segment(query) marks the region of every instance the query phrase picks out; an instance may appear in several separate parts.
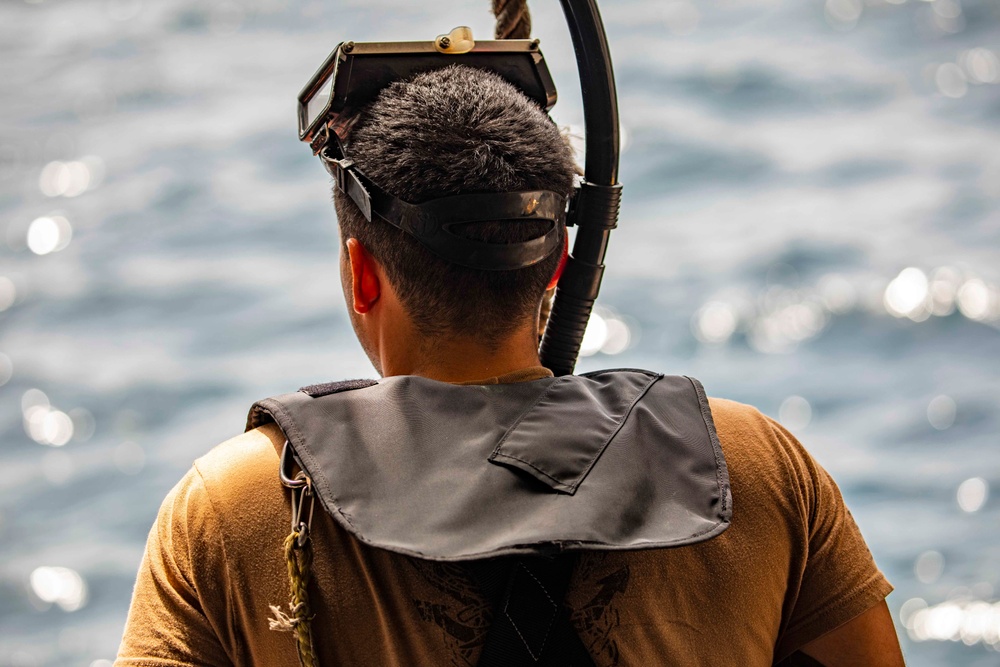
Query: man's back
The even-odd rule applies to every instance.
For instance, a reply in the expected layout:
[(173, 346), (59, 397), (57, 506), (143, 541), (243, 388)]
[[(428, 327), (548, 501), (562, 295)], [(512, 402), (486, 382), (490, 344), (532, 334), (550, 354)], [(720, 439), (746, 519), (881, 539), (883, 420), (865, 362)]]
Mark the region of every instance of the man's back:
[[(572, 622), (597, 664), (769, 665), (878, 604), (892, 589), (877, 569), (832, 480), (790, 435), (751, 407), (713, 399), (711, 408), (728, 467), (734, 502), (732, 527), (710, 541), (677, 549), (604, 553), (588, 552), (580, 557), (566, 599)], [(286, 438), (271, 424), (226, 442), (201, 459), (165, 501), (142, 566), (118, 665), (148, 664), (148, 657), (207, 665), (296, 665), (293, 635), (269, 630), (269, 617), (288, 600), (288, 579), (282, 548), (290, 514), (288, 497), (277, 478), (278, 452)], [(312, 532), (315, 578), (312, 625), (317, 650), (323, 665), (475, 665), (493, 613), (464, 565), (425, 561), (363, 545), (327, 516), (315, 519)]]

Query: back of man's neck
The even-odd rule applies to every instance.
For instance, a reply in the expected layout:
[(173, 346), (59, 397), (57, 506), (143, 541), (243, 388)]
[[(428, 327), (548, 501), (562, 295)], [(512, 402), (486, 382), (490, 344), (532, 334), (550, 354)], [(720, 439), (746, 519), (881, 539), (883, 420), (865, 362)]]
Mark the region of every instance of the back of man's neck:
[(383, 376), (414, 375), (449, 383), (473, 383), (507, 375), (521, 370), (540, 367), (540, 363), (534, 335), (529, 331), (514, 335), (494, 345), (485, 345), (481, 342), (468, 339), (433, 340), (383, 357)]

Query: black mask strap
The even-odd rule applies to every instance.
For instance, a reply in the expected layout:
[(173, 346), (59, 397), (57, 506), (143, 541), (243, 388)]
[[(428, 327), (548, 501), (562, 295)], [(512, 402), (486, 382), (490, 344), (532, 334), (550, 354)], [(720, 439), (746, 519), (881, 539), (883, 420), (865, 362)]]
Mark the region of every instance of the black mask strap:
[[(492, 271), (514, 270), (531, 266), (545, 259), (560, 247), (559, 225), (566, 221), (566, 198), (553, 191), (542, 190), (517, 192), (458, 195), (434, 199), (421, 204), (413, 204), (392, 196), (364, 175), (350, 159), (333, 157), (339, 147), (331, 147), (335, 140), (319, 151), (318, 155), (340, 190), (351, 198), (369, 222), (376, 216), (415, 238), (433, 253), (447, 261), (469, 268)], [(530, 220), (550, 222), (549, 229), (542, 235), (523, 242), (504, 244), (482, 242), (462, 236), (452, 229), (471, 222)]]

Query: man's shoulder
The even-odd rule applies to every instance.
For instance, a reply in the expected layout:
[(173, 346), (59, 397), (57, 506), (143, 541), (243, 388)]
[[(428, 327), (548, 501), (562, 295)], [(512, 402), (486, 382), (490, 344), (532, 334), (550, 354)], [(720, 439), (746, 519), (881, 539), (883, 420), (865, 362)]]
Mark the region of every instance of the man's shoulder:
[(772, 440), (774, 436), (773, 421), (754, 406), (723, 398), (709, 397), (708, 401), (715, 427), (721, 440), (725, 439), (741, 439), (757, 441), (762, 440)]
[(789, 467), (798, 467), (795, 463), (801, 459), (809, 457), (804, 447), (775, 420), (767, 416), (754, 406), (722, 398), (709, 398), (709, 403), (718, 438), (731, 473), (749, 471), (756, 475), (768, 472), (783, 478), (792, 472)]
[(259, 495), (272, 486), (279, 490), (280, 483), (278, 477), (279, 449), (286, 439), (276, 424), (271, 423), (245, 432), (218, 445), (195, 461), (194, 467), (213, 501), (225, 503), (238, 502), (249, 495)]

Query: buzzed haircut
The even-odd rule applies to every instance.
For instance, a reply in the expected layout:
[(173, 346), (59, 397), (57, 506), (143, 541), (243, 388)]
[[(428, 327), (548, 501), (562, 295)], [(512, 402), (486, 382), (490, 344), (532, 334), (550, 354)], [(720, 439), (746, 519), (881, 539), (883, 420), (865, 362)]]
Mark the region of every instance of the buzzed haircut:
[[(412, 203), (458, 194), (493, 193), (544, 189), (568, 196), (572, 191), (576, 169), (571, 149), (547, 114), (511, 84), (492, 72), (463, 66), (452, 66), (393, 83), (355, 117), (346, 150), (359, 169), (390, 194)], [(471, 336), (492, 345), (533, 317), (544, 292), (559, 263), (565, 227), (560, 224), (560, 250), (533, 266), (509, 271), (482, 271), (455, 265), (435, 256), (415, 239), (376, 217), (368, 222), (349, 198), (334, 186), (334, 199), (343, 243), (352, 236), (363, 244), (384, 269), (420, 333), (430, 337)], [(467, 238), (495, 243), (518, 243), (544, 234), (551, 224), (544, 221), (500, 221), (470, 223), (452, 229)]]

